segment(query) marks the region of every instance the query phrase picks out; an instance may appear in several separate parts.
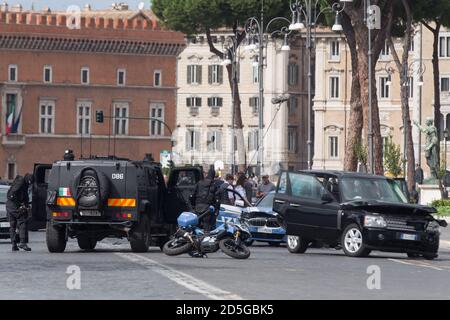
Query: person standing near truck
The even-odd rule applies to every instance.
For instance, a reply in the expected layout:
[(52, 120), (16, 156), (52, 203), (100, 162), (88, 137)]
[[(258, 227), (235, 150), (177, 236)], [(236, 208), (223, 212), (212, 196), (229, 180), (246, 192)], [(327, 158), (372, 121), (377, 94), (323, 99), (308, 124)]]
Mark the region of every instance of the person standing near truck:
[[(19, 248), (25, 251), (31, 251), (26, 242), (28, 235), (27, 225), (29, 200), (28, 191), (34, 180), (32, 174), (26, 174), (24, 177), (20, 176), (16, 177), (7, 193), (6, 209), (10, 223), (10, 234), (12, 246), (12, 251), (18, 251)], [(19, 235), (20, 243), (17, 245), (16, 234), (16, 228), (19, 228)]]

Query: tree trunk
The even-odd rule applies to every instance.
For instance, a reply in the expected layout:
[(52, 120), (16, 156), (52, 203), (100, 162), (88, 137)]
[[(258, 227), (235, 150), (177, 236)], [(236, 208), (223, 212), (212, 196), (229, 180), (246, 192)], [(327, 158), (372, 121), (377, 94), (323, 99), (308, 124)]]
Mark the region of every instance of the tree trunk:
[(344, 170), (349, 171), (357, 171), (358, 167), (358, 161), (355, 146), (361, 143), (361, 139), (363, 126), (363, 108), (362, 108), (360, 92), (361, 90), (358, 72), (358, 59), (355, 35), (351, 22), (348, 16), (344, 13), (342, 21), (343, 28), (347, 39), (347, 43), (350, 49), (352, 70), (352, 80), (350, 104), (350, 114), (348, 135), (345, 149)]

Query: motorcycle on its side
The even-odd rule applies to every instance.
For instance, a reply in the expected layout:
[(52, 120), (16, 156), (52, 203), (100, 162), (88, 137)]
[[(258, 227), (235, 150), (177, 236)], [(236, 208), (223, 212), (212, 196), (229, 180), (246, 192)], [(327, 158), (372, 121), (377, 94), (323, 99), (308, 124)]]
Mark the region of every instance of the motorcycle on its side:
[(228, 256), (238, 259), (247, 259), (250, 255), (250, 251), (245, 244), (246, 239), (252, 238), (248, 227), (244, 221), (239, 221), (236, 223), (225, 223), (210, 232), (206, 232), (199, 227), (201, 219), (208, 215), (213, 215), (215, 211), (214, 207), (210, 206), (207, 210), (199, 215), (192, 212), (184, 212), (177, 218), (178, 227), (177, 231), (167, 243), (163, 247), (163, 251), (166, 255), (173, 256), (179, 255), (187, 253), (193, 257), (206, 257), (208, 253), (212, 253), (216, 252), (220, 249)]

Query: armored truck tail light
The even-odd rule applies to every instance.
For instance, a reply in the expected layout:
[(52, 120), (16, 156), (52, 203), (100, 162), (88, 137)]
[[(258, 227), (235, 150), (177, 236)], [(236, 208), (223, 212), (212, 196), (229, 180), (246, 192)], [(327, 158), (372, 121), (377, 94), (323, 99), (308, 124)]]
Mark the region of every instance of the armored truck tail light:
[(68, 218), (70, 215), (70, 213), (68, 212), (53, 212), (52, 215), (54, 217)]
[(123, 219), (130, 219), (132, 218), (132, 214), (130, 213), (121, 213), (123, 214), (117, 213), (116, 216), (116, 218)]

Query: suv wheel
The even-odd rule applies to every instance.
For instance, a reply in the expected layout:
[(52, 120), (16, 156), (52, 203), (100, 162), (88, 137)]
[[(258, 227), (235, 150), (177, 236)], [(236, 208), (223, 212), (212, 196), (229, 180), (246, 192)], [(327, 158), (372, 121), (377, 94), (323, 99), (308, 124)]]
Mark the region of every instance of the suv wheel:
[(347, 256), (356, 257), (364, 257), (370, 255), (370, 250), (366, 248), (364, 241), (362, 232), (360, 228), (357, 224), (351, 224), (346, 227), (342, 235), (342, 241), (341, 239), (342, 247), (344, 252)]
[(46, 234), (46, 241), (49, 252), (54, 253), (61, 253), (65, 251), (67, 241), (65, 236), (66, 230), (67, 229), (63, 226), (56, 226), (51, 223), (51, 221), (49, 221), (48, 223), (47, 221)]
[(287, 247), (289, 252), (292, 253), (305, 253), (308, 247), (309, 243), (307, 240), (302, 237), (290, 235), (288, 235), (287, 238)]
[(130, 238), (130, 243), (132, 251), (140, 253), (147, 252), (149, 248), (151, 238), (150, 233), (150, 229), (149, 220), (147, 215), (142, 215), (140, 223), (136, 225), (131, 233)]

